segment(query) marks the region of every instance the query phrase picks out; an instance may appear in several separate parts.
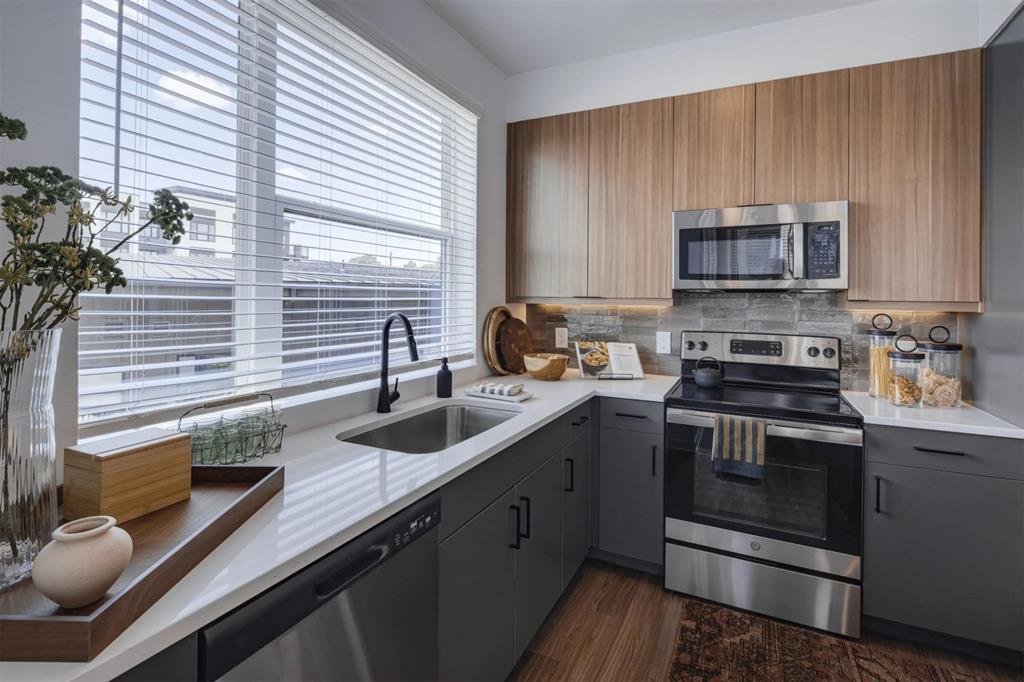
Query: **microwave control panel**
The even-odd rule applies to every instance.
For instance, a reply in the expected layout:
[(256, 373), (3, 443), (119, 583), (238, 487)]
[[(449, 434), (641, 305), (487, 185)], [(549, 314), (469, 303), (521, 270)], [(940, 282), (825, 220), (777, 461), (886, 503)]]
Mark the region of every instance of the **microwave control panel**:
[(805, 263), (806, 279), (834, 279), (840, 277), (840, 226), (838, 222), (806, 223), (805, 230), (806, 256)]

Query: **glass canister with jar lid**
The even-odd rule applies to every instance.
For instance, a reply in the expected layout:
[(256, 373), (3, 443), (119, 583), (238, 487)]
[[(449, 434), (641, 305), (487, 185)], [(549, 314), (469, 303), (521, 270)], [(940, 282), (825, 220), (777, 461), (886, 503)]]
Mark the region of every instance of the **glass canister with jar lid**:
[[(902, 335), (895, 340), (894, 349), (888, 352), (889, 368), (888, 396), (891, 404), (902, 407), (920, 407), (922, 403), (922, 390), (921, 386), (925, 354), (917, 350), (917, 343), (915, 338), (909, 335)], [(910, 339), (915, 344), (912, 350), (902, 350), (899, 343), (904, 339)]]
[(921, 383), (923, 404), (938, 407), (959, 407), (961, 403), (961, 355), (963, 348), (962, 344), (950, 342), (951, 334), (946, 326), (938, 325), (929, 331), (929, 342), (919, 344), (919, 349), (926, 353)]
[(869, 393), (872, 397), (884, 398), (888, 395), (889, 375), (889, 351), (893, 350), (897, 332), (891, 329), (893, 322), (892, 318), (884, 313), (878, 313), (872, 319), (872, 329), (868, 331), (869, 341)]

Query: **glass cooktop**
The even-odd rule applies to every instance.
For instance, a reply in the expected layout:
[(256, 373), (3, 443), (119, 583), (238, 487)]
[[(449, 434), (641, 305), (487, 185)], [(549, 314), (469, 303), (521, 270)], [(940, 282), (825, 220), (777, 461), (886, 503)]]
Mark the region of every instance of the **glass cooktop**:
[(732, 385), (724, 385), (717, 388), (703, 388), (690, 381), (681, 380), (666, 396), (666, 405), (702, 411), (834, 424), (858, 427), (862, 425), (862, 416), (838, 393), (834, 392)]

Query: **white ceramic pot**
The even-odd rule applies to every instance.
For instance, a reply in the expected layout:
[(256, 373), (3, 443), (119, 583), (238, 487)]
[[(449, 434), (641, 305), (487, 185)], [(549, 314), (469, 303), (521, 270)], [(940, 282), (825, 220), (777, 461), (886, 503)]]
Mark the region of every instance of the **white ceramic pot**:
[(32, 571), (32, 579), (36, 586), (45, 596), (65, 608), (76, 608), (90, 604), (101, 598), (120, 576), (129, 562), (133, 549), (132, 541), (127, 532), (115, 526), (116, 520), (109, 516), (91, 516), (66, 523), (52, 532), (52, 540), (37, 554)]

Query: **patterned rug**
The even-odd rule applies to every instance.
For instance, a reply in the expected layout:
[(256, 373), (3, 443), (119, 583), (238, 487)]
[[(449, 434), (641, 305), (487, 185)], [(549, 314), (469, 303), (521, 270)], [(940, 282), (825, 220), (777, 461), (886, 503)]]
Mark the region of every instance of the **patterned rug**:
[(923, 647), (872, 636), (856, 641), (842, 638), (688, 598), (683, 610), (669, 678), (672, 682), (699, 680), (776, 680), (788, 682), (830, 680), (883, 681), (922, 680), (938, 682), (957, 682), (969, 680), (1021, 680), (1021, 672), (1000, 666), (986, 665), (980, 676), (976, 660), (968, 669), (959, 657)]

